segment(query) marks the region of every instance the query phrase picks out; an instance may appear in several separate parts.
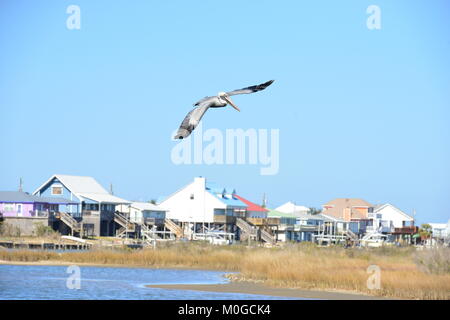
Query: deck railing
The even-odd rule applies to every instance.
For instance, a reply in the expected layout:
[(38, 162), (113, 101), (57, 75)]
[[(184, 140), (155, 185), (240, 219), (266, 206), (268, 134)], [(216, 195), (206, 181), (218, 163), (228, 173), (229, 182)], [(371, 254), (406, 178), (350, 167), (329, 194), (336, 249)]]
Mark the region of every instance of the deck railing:
[(217, 223), (235, 223), (236, 219), (236, 217), (234, 216), (221, 215), (215, 214), (214, 217), (214, 222)]
[(394, 228), (394, 232), (392, 233), (405, 234), (410, 234), (417, 233), (418, 231), (418, 227), (416, 226), (406, 226), (404, 227), (398, 228)]

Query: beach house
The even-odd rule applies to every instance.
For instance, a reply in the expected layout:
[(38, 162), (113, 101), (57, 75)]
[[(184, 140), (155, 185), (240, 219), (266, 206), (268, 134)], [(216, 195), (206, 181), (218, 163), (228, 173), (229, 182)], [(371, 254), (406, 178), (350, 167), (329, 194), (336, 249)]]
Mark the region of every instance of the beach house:
[(276, 211), (291, 214), (299, 214), (297, 215), (308, 214), (309, 212), (309, 208), (305, 206), (295, 204), (294, 202), (290, 201), (287, 202), (274, 209)]
[(173, 221), (181, 226), (186, 236), (191, 238), (196, 233), (204, 233), (210, 231), (216, 231), (220, 230), (229, 233), (235, 233), (235, 228), (236, 218), (245, 216), (246, 209), (246, 205), (236, 197), (234, 192), (228, 192), (226, 188), (217, 185), (208, 181), (203, 177), (195, 177), (193, 181), (172, 194), (159, 203), (160, 206), (168, 210), (166, 216)]
[(277, 236), (277, 241), (289, 241), (302, 242), (304, 241), (313, 242), (315, 238), (325, 223), (330, 223), (335, 220), (322, 214), (314, 214), (316, 215), (301, 213), (298, 211), (290, 213), (283, 212), (276, 210), (270, 210), (267, 215), (271, 218), (279, 218), (279, 225), (272, 229)]
[(0, 214), (4, 217), (5, 223), (14, 228), (22, 235), (32, 235), (36, 232), (36, 227), (40, 224), (53, 227), (57, 230), (64, 232), (64, 230), (61, 230), (54, 225), (53, 214), (60, 211), (60, 207), (75, 207), (78, 205), (76, 202), (63, 198), (40, 197), (32, 195), (28, 193), (20, 191), (0, 191)]
[(356, 198), (338, 198), (328, 202), (322, 206), (323, 208), (322, 214), (332, 217), (336, 219), (345, 221), (352, 222), (348, 225), (352, 232), (359, 234), (365, 234), (367, 226), (372, 226), (372, 217), (369, 217), (369, 213), (372, 213), (375, 207), (370, 203), (362, 199)]
[(40, 197), (57, 199), (60, 198), (66, 198), (79, 205), (62, 208), (61, 213), (68, 213), (69, 216), (62, 214), (64, 222), (74, 231), (77, 232), (89, 230), (89, 235), (104, 236), (110, 236), (115, 235), (117, 224), (121, 221), (120, 218), (115, 216), (115, 206), (122, 204), (127, 204), (130, 202), (120, 198), (111, 194), (102, 187), (94, 178), (86, 176), (78, 176), (55, 174), (48, 179), (33, 192), (33, 195)]
[(128, 216), (130, 221), (133, 223), (141, 224), (158, 225), (164, 224), (165, 219), (167, 210), (158, 205), (147, 202), (132, 202), (129, 204), (121, 204), (116, 206), (116, 210)]
[(372, 226), (367, 228), (369, 232), (369, 230), (377, 231), (383, 233), (391, 233), (398, 229), (406, 228), (414, 226), (414, 218), (393, 205), (389, 203), (374, 206), (373, 212), (369, 213), (367, 217), (372, 218), (373, 222)]
[(272, 244), (276, 242), (276, 234), (274, 231), (279, 224), (279, 219), (273, 218), (268, 216), (269, 210), (241, 196), (236, 194), (236, 198), (243, 202), (246, 206), (245, 216), (237, 220), (236, 223), (238, 226), (238, 236), (241, 241), (252, 237), (256, 240)]

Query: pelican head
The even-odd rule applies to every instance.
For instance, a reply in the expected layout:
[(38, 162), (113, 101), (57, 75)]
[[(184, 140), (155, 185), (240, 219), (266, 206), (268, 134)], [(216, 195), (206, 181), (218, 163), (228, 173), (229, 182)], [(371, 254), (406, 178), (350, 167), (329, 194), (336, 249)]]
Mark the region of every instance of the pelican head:
[(234, 103), (226, 92), (219, 92), (218, 95), (219, 99), (223, 99), (224, 100), (235, 109), (238, 111), (240, 111), (240, 110)]

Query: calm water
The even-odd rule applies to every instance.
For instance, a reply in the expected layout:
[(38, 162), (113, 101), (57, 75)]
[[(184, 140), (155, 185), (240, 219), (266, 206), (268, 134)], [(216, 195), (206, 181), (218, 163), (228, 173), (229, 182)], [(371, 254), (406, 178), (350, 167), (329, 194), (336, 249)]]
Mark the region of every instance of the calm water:
[(227, 283), (223, 272), (194, 270), (153, 269), (133, 268), (89, 267), (85, 266), (81, 267), (81, 289), (67, 289), (66, 283), (69, 276), (66, 266), (28, 266), (0, 265), (0, 300), (23, 299), (131, 299), (213, 299), (288, 299), (284, 298), (259, 295), (228, 293), (221, 293), (181, 290), (170, 290), (144, 287), (149, 284), (210, 284)]

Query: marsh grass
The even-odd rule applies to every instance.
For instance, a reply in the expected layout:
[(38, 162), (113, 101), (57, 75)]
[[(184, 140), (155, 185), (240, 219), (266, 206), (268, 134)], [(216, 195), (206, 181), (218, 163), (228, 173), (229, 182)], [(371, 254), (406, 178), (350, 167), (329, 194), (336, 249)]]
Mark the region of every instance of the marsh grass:
[[(231, 276), (234, 281), (250, 281), (261, 282), (274, 286), (308, 289), (329, 290), (342, 290), (384, 296), (411, 299), (450, 299), (450, 275), (448, 264), (449, 248), (440, 248), (438, 253), (428, 251), (416, 252), (414, 248), (392, 248), (346, 249), (339, 247), (322, 248), (311, 244), (288, 244), (281, 248), (247, 247), (243, 245), (223, 246), (214, 246), (203, 243), (190, 243), (175, 243), (162, 245), (156, 249), (131, 250), (121, 249), (101, 249), (84, 252), (66, 252), (60, 253), (45, 251), (13, 251), (6, 250), (0, 251), (0, 260), (33, 262), (40, 261), (58, 261), (62, 262), (119, 265), (162, 268), (160, 267), (175, 267), (198, 268), (239, 272)], [(381, 269), (381, 290), (368, 290), (367, 285), (368, 274), (367, 269), (369, 265), (378, 265)]]

